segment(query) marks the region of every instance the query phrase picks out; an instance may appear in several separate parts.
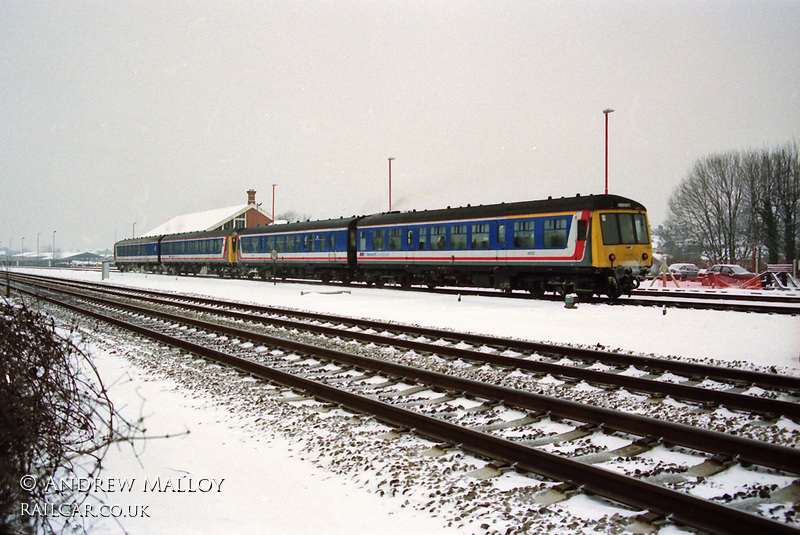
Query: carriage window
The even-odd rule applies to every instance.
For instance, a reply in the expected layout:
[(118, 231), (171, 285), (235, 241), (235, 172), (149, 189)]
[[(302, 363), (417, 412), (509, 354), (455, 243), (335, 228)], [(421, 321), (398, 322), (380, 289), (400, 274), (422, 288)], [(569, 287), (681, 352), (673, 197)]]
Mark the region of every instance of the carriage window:
[(427, 247), (427, 238), (428, 228), (420, 228), (418, 235), (418, 250), (425, 250)]
[(397, 228), (398, 229), (390, 229), (388, 233), (389, 237), (388, 244), (388, 250), (401, 250), (401, 229)]
[(455, 225), (451, 228), (450, 241), (450, 245), (451, 249), (467, 249), (467, 225)]
[(505, 223), (501, 222), (498, 226), (498, 244), (503, 245), (505, 245), (506, 242), (505, 235), (506, 230)]
[(276, 238), (276, 251), (280, 253), (284, 252), (285, 250), (285, 238), (282, 236), (280, 236)]
[(431, 248), (442, 249), (446, 249), (446, 240), (445, 236), (446, 232), (446, 227), (440, 226), (430, 228), (430, 234)]
[(567, 244), (567, 221), (564, 219), (549, 219), (544, 221), (544, 248), (564, 248)]
[(372, 248), (373, 250), (380, 251), (385, 250), (385, 230), (373, 230)]
[(489, 224), (478, 224), (472, 225), (471, 232), (471, 249), (489, 249)]
[(514, 248), (534, 248), (535, 244), (534, 237), (534, 227), (535, 229), (534, 221), (523, 221), (514, 223)]

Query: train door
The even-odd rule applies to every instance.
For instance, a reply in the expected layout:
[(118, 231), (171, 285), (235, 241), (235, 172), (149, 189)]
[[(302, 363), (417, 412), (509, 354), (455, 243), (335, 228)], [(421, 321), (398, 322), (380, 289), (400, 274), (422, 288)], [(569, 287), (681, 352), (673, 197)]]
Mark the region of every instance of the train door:
[(238, 243), (239, 239), (236, 233), (229, 236), (228, 262), (233, 264), (237, 263)]
[(357, 245), (357, 234), (358, 230), (357, 225), (358, 220), (355, 219), (348, 224), (347, 233), (347, 241), (346, 245), (348, 266), (351, 270), (355, 270), (357, 262), (357, 252), (358, 254)]
[(502, 265), (507, 265), (509, 242), (512, 238), (512, 233), (509, 228), (511, 224), (505, 220), (500, 220), (496, 222), (496, 233), (494, 237), (495, 243), (496, 261)]

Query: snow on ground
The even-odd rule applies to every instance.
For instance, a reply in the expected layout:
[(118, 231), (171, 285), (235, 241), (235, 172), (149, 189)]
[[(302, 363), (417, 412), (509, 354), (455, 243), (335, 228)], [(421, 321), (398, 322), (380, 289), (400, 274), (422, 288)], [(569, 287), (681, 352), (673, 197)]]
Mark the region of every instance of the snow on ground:
[[(105, 502), (110, 505), (122, 505), (126, 514), (130, 512), (138, 518), (122, 518), (121, 523), (131, 535), (190, 533), (195, 534), (217, 533), (324, 534), (380, 533), (393, 534), (416, 533), (444, 533), (440, 519), (433, 519), (420, 512), (401, 508), (397, 499), (386, 499), (353, 486), (346, 478), (328, 473), (292, 455), (293, 445), (281, 436), (261, 436), (222, 409), (205, 400), (188, 397), (178, 384), (168, 379), (146, 380), (142, 371), (115, 354), (95, 352), (94, 357), (104, 381), (113, 384), (110, 389), (112, 400), (118, 403), (129, 421), (144, 415), (148, 436), (174, 435), (167, 439), (154, 439), (136, 443), (136, 456), (127, 445), (111, 450), (104, 461), (106, 468), (101, 478), (105, 483), (114, 478), (134, 480), (129, 490), (106, 493)], [(120, 532), (111, 520), (97, 526), (104, 532)]]
[[(182, 277), (132, 273), (110, 273), (110, 284), (210, 295), (219, 298), (352, 316), (373, 318), (539, 341), (578, 345), (598, 345), (641, 353), (750, 362), (761, 365), (794, 368), (800, 374), (800, 316), (668, 308), (665, 315), (662, 307), (633, 307), (579, 304), (576, 309), (568, 309), (560, 302), (468, 296), (458, 297), (450, 295), (408, 292), (355, 286), (345, 289), (341, 287), (265, 282), (261, 281)], [(90, 272), (56, 271), (53, 275), (99, 281), (101, 274)]]
[[(307, 458), (308, 452), (281, 435), (253, 425), (253, 414), (242, 416), (206, 394), (199, 394), (166, 377), (153, 377), (112, 350), (95, 347), (94, 355), (113, 400), (133, 417), (144, 414), (148, 435), (179, 434), (173, 438), (150, 440), (137, 444), (137, 457), (127, 448), (109, 453), (103, 478), (134, 478), (138, 484), (129, 492), (108, 493), (107, 504), (145, 504), (148, 517), (121, 519), (128, 533), (268, 533), (272, 534), (431, 533), (483, 533), (488, 529), (504, 532), (506, 525), (473, 523), (447, 528), (443, 518), (404, 506), (401, 497), (382, 496), (368, 490), (367, 475), (338, 475)], [(632, 307), (581, 304), (571, 310), (556, 302), (448, 296), (359, 287), (347, 288), (265, 282), (111, 273), (111, 284), (209, 295), (227, 299), (354, 316), (367, 317), (534, 340), (607, 347), (658, 355), (740, 361), (767, 366), (778, 366), (783, 373), (800, 374), (800, 317), (709, 311)], [(224, 479), (216, 492), (141, 492), (146, 480), (151, 484), (160, 478), (163, 486), (168, 481), (211, 485)], [(564, 508), (575, 518), (595, 518), (607, 514), (606, 505), (585, 498), (566, 502)], [(61, 271), (48, 274), (99, 282), (100, 273)], [(520, 484), (511, 474), (495, 480), (495, 487)], [(105, 520), (99, 532), (120, 532), (113, 522)]]

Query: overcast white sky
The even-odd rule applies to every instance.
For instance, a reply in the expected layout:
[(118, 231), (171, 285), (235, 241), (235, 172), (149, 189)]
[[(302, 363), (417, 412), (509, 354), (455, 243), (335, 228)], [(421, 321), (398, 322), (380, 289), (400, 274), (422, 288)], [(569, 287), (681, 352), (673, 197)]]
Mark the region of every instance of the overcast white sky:
[(2, 80), (0, 164), (0, 247), (35, 249), (38, 233), (43, 247), (51, 244), (54, 229), (58, 249), (110, 247), (114, 240), (145, 232), (176, 215), (245, 203), (247, 188), (258, 189), (258, 201), (271, 211), (271, 184), (277, 183), (276, 212), (293, 211), (316, 218), (379, 212), (387, 208), (388, 157), (392, 156), (393, 208), (403, 210), (533, 199), (604, 191), (604, 108), (616, 109), (609, 117), (609, 191), (637, 199), (649, 208), (654, 225), (665, 219), (667, 198), (699, 158), (718, 151), (772, 148), (800, 139), (800, 1), (441, 1), (163, 1), (0, 1), (0, 76)]

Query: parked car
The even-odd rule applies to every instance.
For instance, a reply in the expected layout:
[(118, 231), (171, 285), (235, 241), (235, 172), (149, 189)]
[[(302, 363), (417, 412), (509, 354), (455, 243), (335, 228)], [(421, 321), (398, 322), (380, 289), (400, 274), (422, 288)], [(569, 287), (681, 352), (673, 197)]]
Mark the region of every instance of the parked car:
[(682, 280), (692, 280), (697, 278), (699, 271), (698, 266), (692, 263), (676, 263), (669, 266), (670, 273), (676, 278)]
[(701, 272), (699, 276), (704, 286), (720, 287), (736, 287), (761, 288), (761, 281), (757, 276), (739, 265), (727, 264), (716, 264), (704, 272), (706, 273)]

